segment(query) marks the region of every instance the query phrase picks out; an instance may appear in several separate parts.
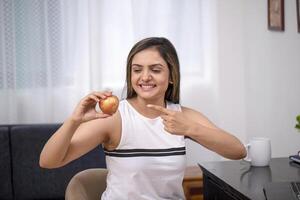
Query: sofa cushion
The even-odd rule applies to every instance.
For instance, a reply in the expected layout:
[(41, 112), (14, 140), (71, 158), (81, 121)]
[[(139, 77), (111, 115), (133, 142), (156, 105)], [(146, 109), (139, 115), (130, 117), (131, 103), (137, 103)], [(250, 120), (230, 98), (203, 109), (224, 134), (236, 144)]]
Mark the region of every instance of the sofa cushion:
[(10, 157), (9, 138), (9, 131), (8, 127), (0, 127), (0, 199), (13, 199), (12, 182), (11, 184), (12, 179), (11, 174), (11, 161)]
[(54, 132), (58, 129), (60, 125), (40, 124), (42, 125), (28, 125), (16, 126), (11, 128), (12, 163), (13, 163), (13, 181), (15, 197), (17, 199), (64, 199), (65, 190), (70, 179), (78, 172), (89, 168), (102, 168), (106, 167), (105, 162), (105, 158), (103, 150), (101, 147), (97, 148), (78, 159), (61, 168), (55, 169), (42, 169), (39, 165), (39, 158), (41, 150), (46, 142)]

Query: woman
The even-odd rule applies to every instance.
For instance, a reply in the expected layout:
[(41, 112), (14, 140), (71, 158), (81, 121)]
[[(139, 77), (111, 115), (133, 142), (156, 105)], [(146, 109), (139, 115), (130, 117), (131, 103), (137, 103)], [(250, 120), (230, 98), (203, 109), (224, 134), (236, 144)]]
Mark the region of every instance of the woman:
[(94, 148), (99, 144), (103, 144), (105, 150), (107, 166), (109, 171), (107, 179), (107, 188), (101, 199), (184, 199), (182, 184), (186, 160), (185, 155), (185, 143), (184, 138), (188, 137), (211, 150), (229, 159), (242, 159), (246, 154), (245, 148), (236, 137), (218, 128), (199, 112), (179, 105), (179, 95), (180, 81), (179, 62), (175, 48), (168, 39), (155, 37), (145, 39), (135, 44), (128, 56), (127, 63), (127, 98), (121, 101), (117, 112), (112, 115), (98, 113), (95, 109), (96, 104), (101, 100), (111, 96), (112, 92), (93, 92), (82, 99), (77, 106), (73, 113), (47, 142), (40, 156), (40, 167), (51, 168), (60, 167), (81, 156)]

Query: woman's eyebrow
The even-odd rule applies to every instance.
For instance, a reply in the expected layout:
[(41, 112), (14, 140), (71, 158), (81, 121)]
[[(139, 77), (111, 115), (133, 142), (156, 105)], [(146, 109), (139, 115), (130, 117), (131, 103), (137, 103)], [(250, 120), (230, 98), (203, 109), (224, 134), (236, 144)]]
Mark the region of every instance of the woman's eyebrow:
[(130, 66), (143, 67), (142, 65), (137, 64), (133, 64)]
[(155, 64), (153, 64), (148, 67), (158, 67), (156, 66), (161, 67), (165, 67), (165, 66), (159, 63)]
[[(149, 67), (153, 67), (158, 66), (165, 67), (165, 66), (159, 63), (157, 63), (149, 65)], [(143, 67), (143, 65), (137, 64), (133, 63), (135, 64), (130, 65), (132, 66)]]

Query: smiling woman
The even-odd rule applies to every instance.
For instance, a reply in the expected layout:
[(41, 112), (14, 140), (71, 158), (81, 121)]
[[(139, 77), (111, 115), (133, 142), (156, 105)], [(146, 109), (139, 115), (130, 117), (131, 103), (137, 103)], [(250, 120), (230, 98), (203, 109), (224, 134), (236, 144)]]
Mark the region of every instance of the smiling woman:
[(157, 95), (163, 95), (162, 98), (164, 98), (164, 91), (166, 91), (168, 87), (170, 82), (168, 64), (161, 57), (158, 51), (154, 49), (147, 49), (140, 52), (135, 55), (132, 61), (131, 79), (131, 83), (133, 91), (135, 92), (137, 96), (148, 99), (147, 97), (157, 98)]
[[(143, 40), (135, 45), (130, 52), (127, 59), (127, 73), (126, 77), (127, 83), (127, 97), (131, 98), (137, 96), (137, 89), (145, 87), (147, 83), (151, 83), (152, 78), (157, 77), (159, 85), (160, 86), (164, 87), (163, 90), (166, 90), (166, 99), (175, 103), (179, 103), (180, 76), (178, 56), (174, 47), (167, 39), (165, 43), (169, 45), (166, 45), (163, 48), (155, 43), (151, 38)], [(156, 85), (152, 84), (153, 89)], [(165, 53), (168, 52), (169, 54)], [(139, 81), (136, 83), (134, 82)]]
[(245, 148), (236, 137), (217, 127), (198, 111), (180, 105), (179, 98), (180, 75), (178, 55), (175, 48), (168, 39), (161, 37), (153, 37), (143, 39), (134, 45), (127, 58), (127, 97), (120, 102), (118, 110), (115, 114), (98, 113), (95, 109), (96, 103), (108, 100), (112, 97), (112, 92), (106, 92), (96, 91), (84, 97), (75, 108), (73, 113), (46, 143), (40, 157), (40, 166), (47, 168), (61, 167), (83, 155), (100, 144), (104, 146), (107, 167), (109, 171), (107, 178), (107, 187), (102, 195), (101, 200), (116, 199), (185, 199), (182, 185), (186, 163), (186, 151), (185, 138), (189, 138), (224, 157), (231, 159), (239, 159), (245, 156)]

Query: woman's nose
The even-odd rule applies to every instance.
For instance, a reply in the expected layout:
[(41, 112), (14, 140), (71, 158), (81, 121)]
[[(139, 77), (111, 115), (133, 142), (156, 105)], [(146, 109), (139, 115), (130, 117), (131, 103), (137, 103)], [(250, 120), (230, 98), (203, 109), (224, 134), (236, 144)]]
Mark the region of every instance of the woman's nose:
[(142, 79), (143, 81), (150, 80), (152, 78), (150, 73), (148, 71), (144, 71), (142, 74)]

